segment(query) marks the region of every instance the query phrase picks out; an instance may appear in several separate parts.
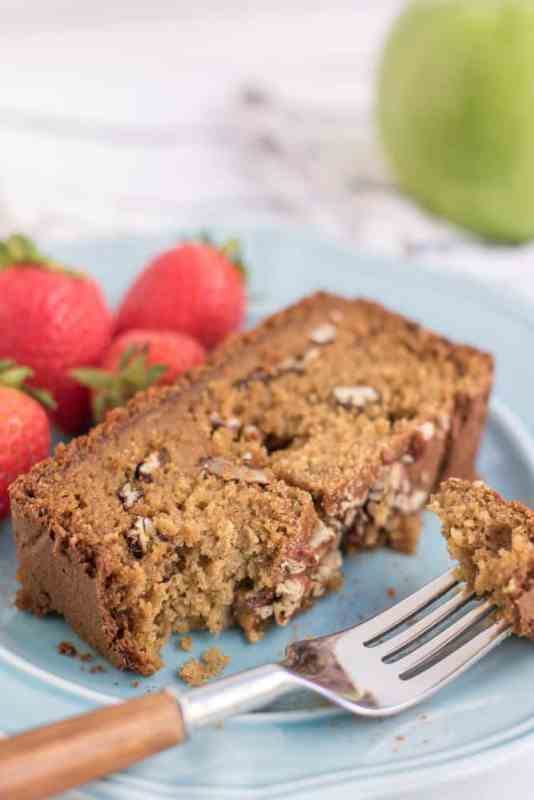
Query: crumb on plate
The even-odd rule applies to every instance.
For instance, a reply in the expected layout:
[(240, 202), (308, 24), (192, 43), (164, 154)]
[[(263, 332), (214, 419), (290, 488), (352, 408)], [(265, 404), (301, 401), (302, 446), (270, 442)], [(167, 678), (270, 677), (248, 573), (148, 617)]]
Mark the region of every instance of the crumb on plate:
[(80, 661), (85, 662), (90, 662), (94, 660), (94, 656), (90, 652), (87, 652), (79, 654), (79, 657)]
[(194, 659), (190, 659), (182, 665), (179, 671), (179, 676), (184, 682), (193, 687), (201, 685), (218, 676), (224, 669), (230, 661), (230, 657), (222, 653), (220, 649), (216, 647), (212, 647), (205, 651), (201, 656), (200, 660)]
[(78, 657), (78, 652), (74, 644), (68, 641), (61, 641), (57, 647), (58, 654), (73, 658)]
[(107, 671), (102, 665), (98, 664), (93, 666), (92, 666), (89, 671), (91, 674), (102, 673)]

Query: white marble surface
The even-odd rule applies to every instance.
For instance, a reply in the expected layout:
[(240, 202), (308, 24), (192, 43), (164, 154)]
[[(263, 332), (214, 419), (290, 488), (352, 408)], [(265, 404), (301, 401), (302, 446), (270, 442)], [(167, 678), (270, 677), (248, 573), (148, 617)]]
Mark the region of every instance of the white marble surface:
[(396, 191), (382, 158), (373, 127), (374, 74), (383, 38), (404, 0), (351, 0), (272, 2), (237, 0), (153, 0), (150, 4), (136, 0), (94, 0), (90, 5), (63, 0), (1, 0), (0, 5), (0, 230), (25, 229), (38, 236), (71, 238), (99, 233), (149, 230), (201, 221), (267, 216), (305, 221), (349, 238), (365, 251), (407, 255), (426, 263), (441, 263), (517, 286), (534, 298), (534, 247), (491, 247), (425, 214)]

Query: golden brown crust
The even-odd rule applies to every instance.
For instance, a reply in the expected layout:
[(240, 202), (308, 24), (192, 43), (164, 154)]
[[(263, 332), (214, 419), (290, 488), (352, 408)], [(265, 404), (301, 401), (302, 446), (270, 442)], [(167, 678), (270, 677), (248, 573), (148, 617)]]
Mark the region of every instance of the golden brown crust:
[[(55, 612), (64, 615), (78, 635), (96, 649), (118, 668), (132, 670), (144, 675), (149, 675), (162, 666), (161, 659), (150, 653), (140, 653), (138, 643), (132, 641), (127, 630), (119, 637), (117, 623), (110, 614), (106, 596), (106, 579), (108, 572), (105, 567), (101, 570), (91, 569), (73, 545), (66, 549), (58, 548), (50, 535), (34, 536), (36, 525), (13, 509), (13, 524), (17, 531), (17, 549), (19, 561), (19, 578), (21, 585), (17, 598), (17, 605), (20, 609), (30, 611), (40, 616)], [(53, 597), (47, 590), (53, 588)]]
[[(298, 303), (272, 315), (258, 327), (250, 331), (230, 336), (221, 346), (214, 351), (206, 363), (189, 371), (178, 379), (173, 386), (151, 388), (144, 392), (140, 392), (123, 407), (111, 411), (104, 422), (94, 428), (86, 435), (75, 438), (68, 445), (58, 444), (53, 457), (42, 461), (13, 484), (10, 491), (13, 496), (20, 499), (37, 493), (40, 479), (49, 472), (68, 467), (74, 460), (85, 457), (87, 453), (94, 452), (102, 441), (113, 437), (131, 421), (196, 387), (211, 380), (230, 359), (238, 361), (241, 350), (250, 348), (269, 338), (270, 333), (285, 326), (289, 322), (304, 321), (311, 310), (315, 314), (323, 308), (327, 313), (331, 306), (351, 309), (354, 303), (375, 313), (390, 325), (408, 326), (413, 330), (424, 331), (420, 326), (372, 301), (363, 300), (353, 301), (325, 292), (318, 292), (305, 298)], [(474, 395), (482, 408), (477, 410), (476, 420), (482, 423), (474, 438), (477, 443), (483, 426), (484, 414), (488, 396), (492, 385), (494, 361), (492, 356), (467, 345), (457, 345), (429, 331), (425, 331), (432, 343), (442, 346), (457, 358), (467, 372), (470, 363), (478, 362), (480, 366), (481, 381)], [(456, 447), (457, 434), (451, 444), (454, 454), (449, 455), (449, 474), (455, 474), (454, 465), (460, 461), (462, 447)], [(460, 401), (457, 412), (460, 417), (466, 417)], [(462, 402), (467, 403), (470, 398), (467, 394)]]

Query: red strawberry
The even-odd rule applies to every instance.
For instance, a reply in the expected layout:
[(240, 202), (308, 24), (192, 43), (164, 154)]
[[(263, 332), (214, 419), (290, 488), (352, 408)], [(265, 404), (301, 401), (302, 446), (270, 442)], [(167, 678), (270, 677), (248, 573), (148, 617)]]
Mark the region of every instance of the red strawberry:
[(103, 368), (112, 371), (116, 371), (125, 352), (134, 347), (144, 351), (146, 347), (147, 364), (152, 365), (163, 364), (166, 368), (158, 381), (159, 384), (172, 384), (179, 375), (191, 367), (202, 363), (205, 359), (206, 355), (204, 347), (189, 335), (167, 331), (130, 330), (114, 339), (111, 345), (105, 353), (101, 363)]
[(106, 352), (102, 360), (102, 369), (82, 368), (73, 370), (72, 375), (83, 384), (93, 389), (93, 414), (95, 421), (100, 421), (109, 409), (122, 405), (137, 392), (154, 384), (170, 384), (184, 371), (203, 362), (205, 358), (205, 349), (188, 335), (169, 331), (153, 331), (131, 330), (117, 337)]
[(10, 360), (1, 360), (0, 365), (0, 519), (9, 512), (8, 488), (18, 475), (28, 471), (33, 465), (47, 456), (50, 448), (50, 425), (47, 414), (36, 399), (53, 408), (53, 402), (48, 394), (28, 387), (25, 381), (33, 374), (30, 369), (18, 366)]
[(87, 276), (67, 270), (50, 262), (39, 254), (32, 242), (22, 236), (17, 235), (0, 244), (0, 356), (14, 359), (31, 367), (34, 374), (32, 381), (51, 392), (58, 406), (53, 418), (66, 432), (77, 433), (90, 422), (89, 392), (70, 376), (69, 371), (74, 366), (97, 364), (110, 340), (112, 319), (99, 286)]
[(227, 334), (240, 326), (244, 317), (246, 297), (243, 267), (234, 242), (230, 242), (226, 247), (220, 248), (206, 241), (184, 243), (160, 255), (150, 262), (130, 288), (119, 310), (116, 322), (116, 331), (122, 331), (135, 328), (172, 330), (189, 334), (209, 348), (219, 343)]

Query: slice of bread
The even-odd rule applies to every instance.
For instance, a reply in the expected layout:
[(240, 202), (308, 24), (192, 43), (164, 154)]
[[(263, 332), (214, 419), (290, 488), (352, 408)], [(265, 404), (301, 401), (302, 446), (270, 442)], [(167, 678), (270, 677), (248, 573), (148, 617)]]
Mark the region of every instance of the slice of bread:
[(437, 483), (446, 476), (472, 477), (493, 378), (493, 358), (470, 347), (456, 345), (374, 303), (319, 293), (266, 320), (255, 330), (233, 338), (213, 355), (210, 361), (167, 388), (150, 390), (113, 413), (87, 436), (75, 440), (14, 484), (11, 496), (21, 584), (19, 606), (40, 613), (57, 611), (116, 665), (148, 674), (160, 666), (159, 650), (171, 632), (205, 628), (215, 632), (232, 623), (240, 624), (253, 641), (271, 620), (284, 625), (294, 613), (340, 582), (340, 545), (355, 551), (385, 543), (406, 553), (415, 550), (420, 524), (420, 512)]

